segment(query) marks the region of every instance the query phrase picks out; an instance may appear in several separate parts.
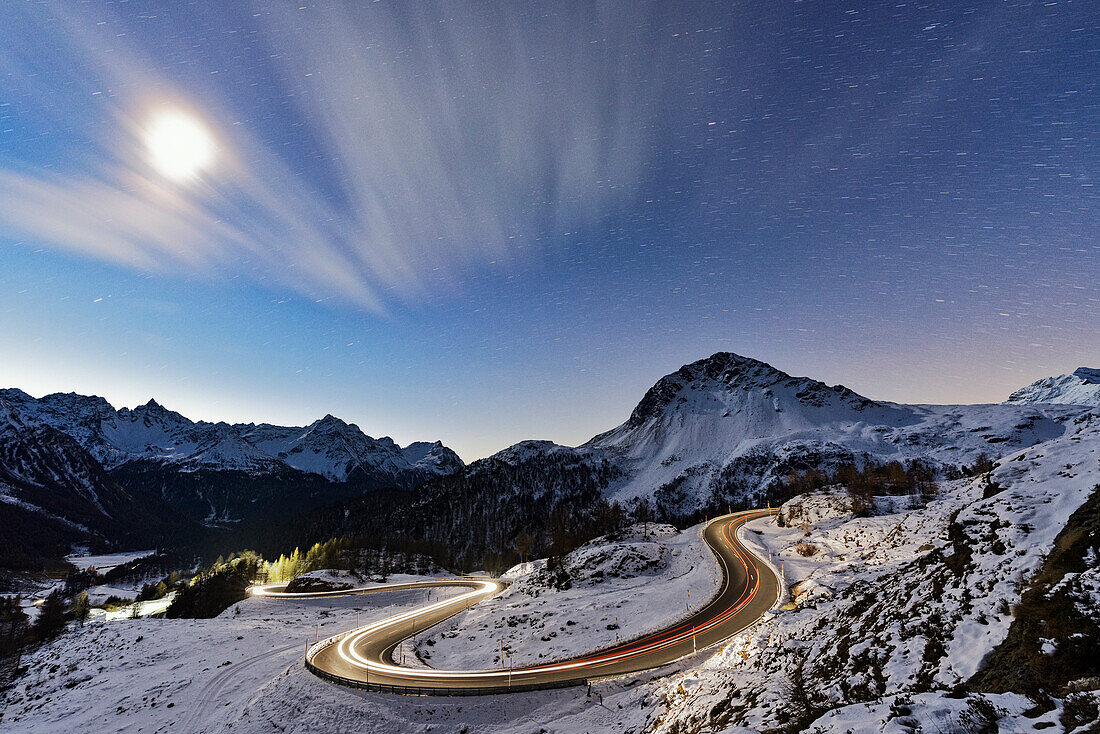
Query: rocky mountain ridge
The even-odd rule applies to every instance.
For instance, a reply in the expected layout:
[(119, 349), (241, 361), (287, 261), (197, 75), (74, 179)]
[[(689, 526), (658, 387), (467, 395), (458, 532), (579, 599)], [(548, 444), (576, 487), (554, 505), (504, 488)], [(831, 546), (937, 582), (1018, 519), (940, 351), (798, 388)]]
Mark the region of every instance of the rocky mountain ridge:
[(1080, 367), (1071, 374), (1043, 378), (1011, 394), (1006, 402), (1012, 404), (1039, 404), (1043, 403), (1079, 405), (1093, 407), (1100, 407), (1100, 369), (1084, 367)]
[(439, 442), (417, 442), (401, 448), (390, 437), (372, 438), (356, 427), (330, 415), (304, 427), (288, 427), (265, 424), (233, 424), (192, 420), (153, 401), (137, 407), (116, 409), (101, 397), (58, 392), (37, 399), (15, 388), (0, 390), (0, 397), (26, 417), (70, 435), (109, 471), (132, 461), (150, 461), (183, 471), (208, 470), (242, 471), (251, 474), (269, 474), (284, 466), (343, 482), (356, 477), (368, 483), (410, 488), (430, 477), (460, 468), (463, 464), (457, 454)]
[(273, 524), (288, 524), (319, 509), (377, 490), (410, 490), (426, 480), (463, 467), (458, 455), (438, 442), (417, 442), (401, 448), (391, 438), (370, 438), (356, 426), (329, 415), (306, 427), (196, 422), (151, 400), (142, 406), (117, 410), (101, 397), (56, 393), (37, 399), (16, 388), (0, 392), (0, 568), (34, 570), (56, 568), (74, 545), (106, 549), (184, 545), (201, 555), (224, 545), (260, 547)]

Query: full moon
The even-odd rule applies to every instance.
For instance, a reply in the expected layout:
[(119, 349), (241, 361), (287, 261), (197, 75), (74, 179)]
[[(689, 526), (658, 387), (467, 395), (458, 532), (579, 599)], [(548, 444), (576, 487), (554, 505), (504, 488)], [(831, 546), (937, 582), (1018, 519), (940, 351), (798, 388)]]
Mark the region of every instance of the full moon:
[(204, 124), (193, 116), (180, 110), (163, 110), (153, 116), (146, 130), (145, 139), (151, 165), (164, 176), (175, 181), (184, 181), (194, 178), (213, 164), (217, 146), (213, 136)]

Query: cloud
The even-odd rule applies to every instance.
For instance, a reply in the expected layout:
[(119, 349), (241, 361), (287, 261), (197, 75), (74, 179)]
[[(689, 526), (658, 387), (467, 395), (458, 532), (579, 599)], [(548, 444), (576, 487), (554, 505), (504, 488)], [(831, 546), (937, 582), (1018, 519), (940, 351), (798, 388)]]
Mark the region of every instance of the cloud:
[[(539, 237), (589, 224), (636, 195), (658, 142), (662, 100), (682, 69), (653, 19), (618, 13), (607, 3), (546, 12), (541, 4), (322, 4), (318, 6), (257, 2), (244, 31), (262, 40), (255, 75), (247, 85), (239, 73), (223, 84), (173, 72), (181, 52), (167, 53), (139, 31), (139, 17), (115, 16), (106, 20), (66, 3), (21, 6), (13, 16), (0, 57), (11, 74), (1, 84), (59, 142), (44, 154), (31, 144), (23, 153), (0, 159), (0, 220), (10, 234), (144, 270), (247, 274), (315, 298), (334, 298), (382, 312), (392, 300), (414, 302), (491, 258), (518, 257)], [(219, 136), (218, 164), (198, 182), (182, 185), (163, 180), (149, 168), (143, 146), (144, 126), (157, 105), (187, 108)], [(240, 123), (249, 102), (280, 103), (287, 117), (277, 122), (301, 131), (314, 157), (289, 156), (269, 125)], [(206, 33), (204, 43), (242, 31), (221, 14), (196, 12), (180, 17), (213, 18), (211, 28), (177, 28), (178, 33)], [(184, 50), (183, 64), (202, 64)]]

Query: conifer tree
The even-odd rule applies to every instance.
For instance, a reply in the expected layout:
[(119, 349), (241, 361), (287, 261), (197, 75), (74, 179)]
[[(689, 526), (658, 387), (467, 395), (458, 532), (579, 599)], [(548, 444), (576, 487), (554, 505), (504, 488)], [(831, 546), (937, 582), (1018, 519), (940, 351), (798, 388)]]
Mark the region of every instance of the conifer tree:
[(26, 613), (22, 609), (21, 604), (22, 598), (18, 596), (13, 598), (5, 597), (0, 597), (0, 659), (11, 658), (17, 669), (19, 658), (22, 649), (27, 642), (30, 627)]
[(34, 622), (34, 629), (39, 639), (44, 640), (51, 639), (63, 631), (66, 623), (65, 608), (65, 603), (60, 591), (56, 590), (48, 595), (39, 609), (39, 613)]
[(82, 591), (74, 599), (71, 612), (74, 619), (79, 622), (82, 628), (90, 613), (91, 606), (88, 595), (86, 591)]

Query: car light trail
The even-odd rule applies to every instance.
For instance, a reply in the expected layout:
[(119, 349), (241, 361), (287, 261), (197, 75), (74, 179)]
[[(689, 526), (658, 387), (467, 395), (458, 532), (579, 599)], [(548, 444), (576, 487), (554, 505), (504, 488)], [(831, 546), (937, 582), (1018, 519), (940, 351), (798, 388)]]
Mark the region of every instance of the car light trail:
[[(713, 520), (703, 534), (723, 569), (723, 582), (716, 595), (706, 605), (672, 627), (597, 652), (562, 661), (522, 667), (481, 670), (445, 670), (404, 667), (393, 662), (392, 652), (401, 642), (501, 591), (503, 584), (489, 579), (460, 577), (332, 591), (286, 593), (286, 584), (257, 585), (248, 590), (253, 596), (292, 599), (319, 598), (397, 590), (459, 586), (470, 587), (469, 591), (334, 635), (311, 646), (306, 655), (307, 666), (324, 677), (344, 684), (370, 688), (372, 680), (382, 690), (422, 693), (527, 690), (537, 687), (583, 682), (586, 678), (636, 671), (658, 666), (696, 651), (699, 636), (705, 636), (704, 649), (728, 638), (753, 622), (778, 600), (779, 581), (763, 559), (740, 544), (733, 533), (745, 522), (775, 513), (772, 509), (733, 514)], [(745, 581), (736, 596), (730, 587), (734, 576)], [(760, 598), (763, 578), (768, 578), (768, 594)], [(744, 621), (737, 618), (751, 608), (755, 609)], [(706, 535), (713, 527), (717, 530), (714, 539)]]

